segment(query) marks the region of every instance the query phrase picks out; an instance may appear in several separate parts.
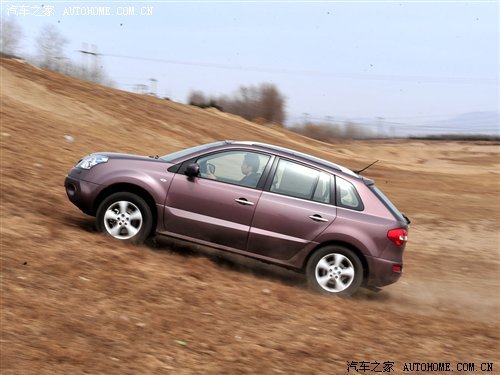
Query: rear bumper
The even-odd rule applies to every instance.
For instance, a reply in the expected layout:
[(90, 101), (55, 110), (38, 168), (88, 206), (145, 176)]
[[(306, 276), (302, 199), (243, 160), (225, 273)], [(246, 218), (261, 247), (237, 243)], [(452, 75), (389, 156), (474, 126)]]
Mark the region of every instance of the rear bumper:
[(95, 214), (95, 209), (93, 203), (99, 191), (101, 186), (97, 184), (75, 178), (67, 175), (64, 184), (67, 195), (70, 201), (82, 211), (87, 214), (94, 216)]
[[(368, 287), (380, 287), (388, 285), (394, 283), (399, 280), (402, 274), (403, 266), (402, 262), (391, 261), (379, 258), (371, 257), (367, 257), (366, 259), (368, 263), (369, 274), (365, 285)], [(399, 268), (399, 271), (396, 270)]]

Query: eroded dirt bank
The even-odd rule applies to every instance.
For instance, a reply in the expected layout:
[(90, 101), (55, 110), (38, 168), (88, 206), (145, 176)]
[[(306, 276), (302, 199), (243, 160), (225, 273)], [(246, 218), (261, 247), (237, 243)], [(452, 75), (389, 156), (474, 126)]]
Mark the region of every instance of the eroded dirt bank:
[[(500, 254), (499, 222), (500, 164), (498, 144), (480, 143), (385, 141), (324, 144), (275, 127), (257, 125), (229, 115), (105, 88), (42, 71), (18, 62), (1, 60), (1, 374), (38, 373), (345, 373), (347, 361), (395, 361), (395, 373), (401, 373), (403, 362), (476, 362), (493, 362), (495, 373), (499, 372)], [(304, 151), (356, 169), (378, 158), (383, 161), (366, 172), (413, 221), (405, 257), (405, 272), (401, 281), (377, 294), (366, 291), (350, 300), (325, 298), (306, 291), (302, 275), (233, 256), (220, 260), (219, 254), (193, 252), (166, 242), (154, 247), (135, 247), (118, 243), (95, 232), (92, 218), (85, 216), (67, 201), (62, 184), (66, 173), (81, 156), (97, 150), (159, 155), (184, 147), (221, 139), (258, 140)]]

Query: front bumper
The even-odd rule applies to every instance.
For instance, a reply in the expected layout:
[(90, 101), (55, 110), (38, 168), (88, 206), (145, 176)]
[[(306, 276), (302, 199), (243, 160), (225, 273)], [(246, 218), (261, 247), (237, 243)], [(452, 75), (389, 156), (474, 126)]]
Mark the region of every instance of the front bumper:
[(65, 179), (64, 185), (65, 187), (66, 193), (70, 201), (82, 211), (89, 215), (95, 216), (95, 208), (93, 204), (97, 195), (100, 190), (100, 185), (83, 180), (78, 179), (68, 175)]
[(399, 280), (402, 274), (403, 266), (402, 262), (398, 262), (372, 257), (367, 257), (366, 259), (368, 263), (369, 274), (366, 283), (366, 287), (380, 287), (388, 285), (394, 283)]

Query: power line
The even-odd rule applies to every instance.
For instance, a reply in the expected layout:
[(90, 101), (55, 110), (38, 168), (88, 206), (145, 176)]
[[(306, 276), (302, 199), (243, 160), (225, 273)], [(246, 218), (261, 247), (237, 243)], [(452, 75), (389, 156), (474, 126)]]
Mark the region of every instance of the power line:
[(495, 78), (448, 77), (417, 76), (403, 75), (362, 74), (359, 74), (330, 72), (324, 71), (298, 70), (287, 69), (265, 68), (253, 66), (227, 65), (225, 64), (185, 61), (135, 56), (99, 53), (98, 55), (108, 57), (162, 63), (176, 65), (190, 66), (221, 69), (251, 71), (265, 73), (316, 76), (325, 76), (342, 79), (360, 79), (403, 82), (430, 83), (470, 84), (498, 84), (499, 80)]

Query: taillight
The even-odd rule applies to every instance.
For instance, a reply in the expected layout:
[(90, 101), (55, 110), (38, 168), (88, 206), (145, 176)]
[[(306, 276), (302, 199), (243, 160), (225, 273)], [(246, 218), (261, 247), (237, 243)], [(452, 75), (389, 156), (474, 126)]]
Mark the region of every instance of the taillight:
[(388, 239), (389, 239), (396, 244), (396, 245), (401, 246), (405, 244), (408, 238), (408, 232), (404, 229), (392, 229), (388, 231), (387, 235)]

